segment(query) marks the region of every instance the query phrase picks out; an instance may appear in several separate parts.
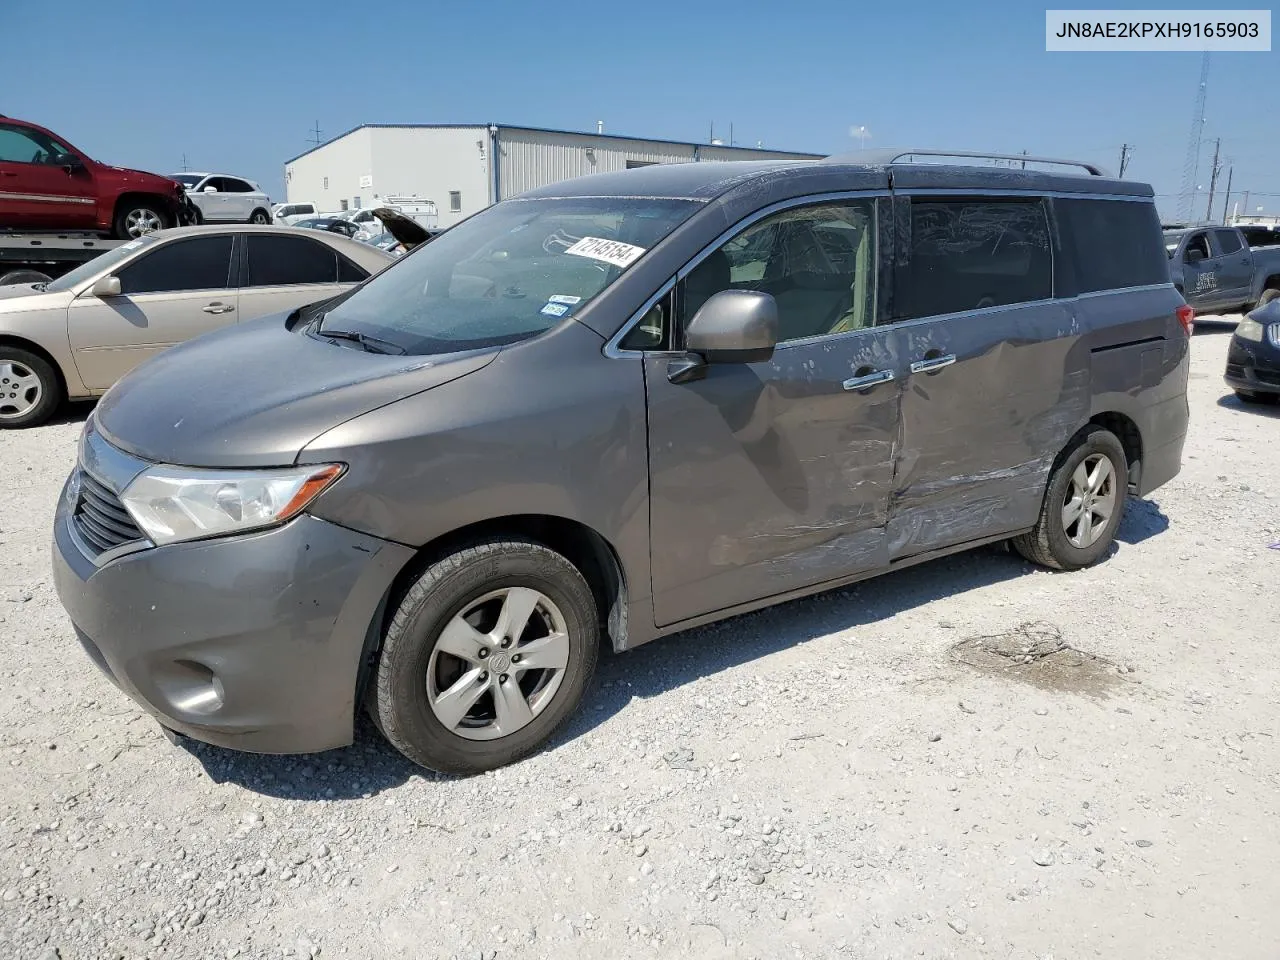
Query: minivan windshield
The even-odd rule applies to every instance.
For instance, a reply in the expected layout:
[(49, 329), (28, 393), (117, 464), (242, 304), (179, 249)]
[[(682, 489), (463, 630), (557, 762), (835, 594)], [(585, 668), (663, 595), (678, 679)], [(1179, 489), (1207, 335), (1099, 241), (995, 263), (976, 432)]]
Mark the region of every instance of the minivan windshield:
[(700, 206), (695, 200), (599, 197), (502, 201), (454, 227), (373, 278), (304, 329), (320, 336), (331, 331), (353, 332), (391, 344), (408, 354), (434, 354), (512, 343), (540, 334), (578, 311)]
[(69, 290), (103, 271), (108, 270), (122, 261), (134, 255), (137, 250), (154, 242), (154, 236), (144, 236), (124, 243), (84, 263), (49, 283), (45, 289), (49, 292), (57, 292)]

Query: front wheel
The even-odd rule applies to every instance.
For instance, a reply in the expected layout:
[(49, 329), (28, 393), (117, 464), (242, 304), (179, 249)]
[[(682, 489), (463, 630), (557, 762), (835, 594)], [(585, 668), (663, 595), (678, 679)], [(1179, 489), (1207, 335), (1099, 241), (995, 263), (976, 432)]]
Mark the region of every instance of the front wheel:
[(35, 426), (48, 420), (57, 409), (62, 398), (62, 389), (56, 373), (51, 365), (38, 355), (16, 347), (0, 344), (0, 429), (15, 429)]
[(148, 202), (129, 202), (121, 205), (114, 222), (114, 237), (123, 240), (135, 239), (165, 228), (168, 224), (168, 217), (156, 204)]
[(1127, 491), (1128, 464), (1122, 445), (1114, 434), (1097, 425), (1091, 425), (1077, 434), (1064, 456), (1060, 457), (1050, 475), (1040, 515), (1033, 530), (1012, 540), (1013, 546), (1028, 560), (1053, 569), (1072, 570), (1088, 566), (1098, 561), (1111, 546), (1123, 512)]
[(598, 614), (592, 593), (580, 572), (566, 558), (543, 545), (526, 540), (494, 540), (463, 548), (430, 565), (405, 593), (389, 626), (371, 678), (370, 711), (388, 741), (415, 763), (444, 773), (473, 774), (512, 763), (542, 746), (577, 707), (596, 664), (598, 652)]

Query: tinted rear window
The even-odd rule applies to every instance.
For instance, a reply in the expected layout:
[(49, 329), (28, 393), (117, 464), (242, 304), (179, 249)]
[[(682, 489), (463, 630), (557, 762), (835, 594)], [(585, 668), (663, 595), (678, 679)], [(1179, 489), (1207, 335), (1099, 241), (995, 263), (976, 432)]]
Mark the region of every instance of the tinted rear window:
[(1154, 204), (1140, 201), (1061, 199), (1053, 201), (1060, 222), (1063, 246), (1074, 261), (1080, 293), (1170, 282), (1165, 240)]
[(338, 269), (336, 255), (330, 247), (307, 238), (275, 235), (249, 235), (248, 240), (248, 287), (336, 282)]

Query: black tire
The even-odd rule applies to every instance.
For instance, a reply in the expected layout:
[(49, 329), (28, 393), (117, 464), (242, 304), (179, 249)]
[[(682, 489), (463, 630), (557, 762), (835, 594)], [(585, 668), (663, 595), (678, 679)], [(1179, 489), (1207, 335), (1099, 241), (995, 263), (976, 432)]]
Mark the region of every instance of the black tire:
[[(369, 683), (369, 712), (388, 741), (409, 759), (425, 767), (449, 774), (474, 774), (515, 762), (542, 746), (577, 707), (596, 666), (599, 642), (599, 616), (592, 593), (581, 573), (566, 558), (543, 545), (522, 539), (484, 541), (459, 550), (429, 565), (402, 597), (389, 625)], [(445, 726), (430, 707), (427, 692), (430, 658), (446, 625), (487, 593), (507, 587), (527, 587), (539, 591), (555, 604), (563, 616), (570, 648), (560, 685), (530, 723), (508, 735), (489, 740), (469, 740)]]
[(269, 212), (259, 207), (253, 211), (248, 222), (253, 224), (268, 225), (272, 222), (272, 220)]
[[(0, 429), (17, 429), (35, 426), (47, 421), (57, 410), (63, 398), (63, 387), (53, 367), (39, 355), (15, 346), (0, 343)], [(24, 369), (37, 377), (39, 382), (39, 397), (34, 406), (20, 414), (16, 414), (16, 406), (6, 406), (18, 402), (20, 398), (10, 395), (11, 391), (4, 390), (8, 382), (4, 373), (11, 369), (10, 363), (20, 370)]]
[[(1089, 425), (1076, 434), (1057, 460), (1049, 478), (1041, 511), (1035, 526), (1031, 532), (1012, 539), (1012, 544), (1021, 555), (1032, 562), (1053, 569), (1070, 571), (1095, 564), (1110, 548), (1123, 513), (1127, 493), (1128, 465), (1122, 444), (1114, 434), (1097, 425)], [(1103, 455), (1111, 461), (1115, 498), (1112, 513), (1097, 540), (1083, 549), (1070, 543), (1061, 514), (1070, 492), (1073, 474), (1083, 461), (1096, 455)]]
[(50, 282), (50, 277), (38, 271), (23, 269), (19, 269), (0, 275), (0, 286), (16, 284), (45, 283)]
[(1236, 389), (1235, 392), (1238, 398), (1243, 402), (1251, 404), (1264, 405), (1274, 405), (1280, 402), (1280, 395), (1246, 390)]
[(174, 226), (170, 217), (159, 204), (153, 201), (143, 200), (137, 201), (127, 201), (120, 204), (113, 222), (113, 238), (123, 240), (128, 240), (136, 238), (135, 234), (130, 232), (130, 220), (135, 214), (144, 212), (150, 214), (159, 224), (158, 230)]
[(1275, 300), (1280, 299), (1280, 289), (1276, 288), (1270, 288), (1263, 291), (1254, 309), (1265, 305)]

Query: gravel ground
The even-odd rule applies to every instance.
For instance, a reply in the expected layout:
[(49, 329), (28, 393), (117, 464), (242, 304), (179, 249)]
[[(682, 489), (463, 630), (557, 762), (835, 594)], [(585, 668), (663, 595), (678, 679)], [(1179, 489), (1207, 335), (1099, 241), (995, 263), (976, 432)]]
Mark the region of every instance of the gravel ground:
[(1131, 502), (1115, 553), (1094, 569), (1064, 576), (1041, 571), (1000, 549), (962, 555), (604, 658), (584, 710), (550, 749), (512, 768), (471, 780), (426, 776), (393, 753), (366, 723), (352, 748), (312, 757), (254, 757), (163, 738), (156, 725), (98, 673), (78, 647), (49, 582), (48, 542), (52, 511), (85, 411), (51, 427), (0, 436), (0, 955), (7, 959), (294, 957), (584, 958), (983, 957), (1275, 957), (1280, 934), (1278, 694), (1274, 607), (1263, 604), (1279, 573), (1280, 414), (1242, 407), (1221, 383), (1229, 327), (1199, 331), (1193, 342), (1192, 425), (1182, 475), (1147, 501)]

